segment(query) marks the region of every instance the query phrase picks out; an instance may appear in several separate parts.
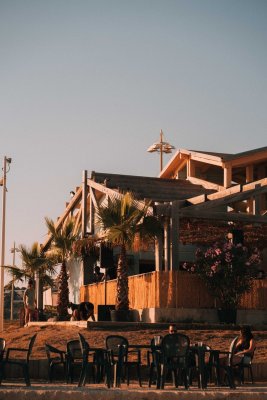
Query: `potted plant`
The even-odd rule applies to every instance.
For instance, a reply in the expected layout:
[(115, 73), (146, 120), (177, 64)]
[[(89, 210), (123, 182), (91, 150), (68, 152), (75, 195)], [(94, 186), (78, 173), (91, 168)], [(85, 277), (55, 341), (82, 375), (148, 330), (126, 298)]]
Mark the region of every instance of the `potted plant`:
[(260, 256), (257, 249), (250, 249), (244, 246), (240, 243), (235, 245), (229, 241), (225, 243), (217, 243), (206, 249), (198, 249), (196, 253), (196, 261), (194, 266), (194, 270), (204, 282), (207, 288), (213, 297), (219, 301), (220, 307), (218, 310), (218, 317), (221, 322), (236, 323), (236, 313), (239, 302), (242, 295), (251, 289), (253, 280), (257, 274), (257, 266), (260, 262)]

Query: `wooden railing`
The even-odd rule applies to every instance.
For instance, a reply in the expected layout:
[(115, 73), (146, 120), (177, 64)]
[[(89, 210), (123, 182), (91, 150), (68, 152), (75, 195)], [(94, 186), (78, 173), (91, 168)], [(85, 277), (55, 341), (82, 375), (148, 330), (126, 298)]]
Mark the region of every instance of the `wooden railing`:
[[(215, 300), (209, 295), (203, 282), (197, 276), (185, 272), (169, 271), (167, 272), (162, 271), (158, 272), (153, 272), (129, 277), (129, 292), (130, 308), (134, 309), (155, 308), (216, 308)], [(242, 297), (239, 309), (255, 309), (262, 310), (267, 309), (267, 279), (255, 280), (251, 291)], [(102, 281), (101, 283), (92, 284), (81, 287), (81, 301), (91, 301), (97, 310), (97, 306), (105, 303), (105, 285)], [(106, 281), (106, 304), (115, 304), (116, 292), (116, 280)]]

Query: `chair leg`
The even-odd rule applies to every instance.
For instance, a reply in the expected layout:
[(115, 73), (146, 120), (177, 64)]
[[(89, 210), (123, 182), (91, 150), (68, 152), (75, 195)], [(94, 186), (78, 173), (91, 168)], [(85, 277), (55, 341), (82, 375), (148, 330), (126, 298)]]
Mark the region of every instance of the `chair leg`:
[(151, 387), (153, 376), (154, 367), (152, 363), (151, 362), (149, 369), (149, 376), (148, 387)]
[(254, 379), (253, 375), (252, 366), (250, 365), (248, 369), (249, 369), (250, 374), (251, 378), (251, 383), (254, 384)]
[(161, 366), (160, 381), (160, 389), (164, 389), (165, 382), (166, 376), (166, 372), (167, 372), (165, 367), (163, 363)]
[(30, 381), (29, 372), (28, 365), (23, 365), (23, 370), (24, 378), (26, 385), (26, 386), (30, 386), (31, 385)]

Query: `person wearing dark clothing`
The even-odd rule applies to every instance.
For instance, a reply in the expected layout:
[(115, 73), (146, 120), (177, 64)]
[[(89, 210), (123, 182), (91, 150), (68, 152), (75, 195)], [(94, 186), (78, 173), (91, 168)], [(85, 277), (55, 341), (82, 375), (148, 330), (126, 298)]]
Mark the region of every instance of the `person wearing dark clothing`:
[(93, 303), (89, 302), (82, 302), (79, 304), (69, 303), (69, 307), (72, 311), (72, 315), (71, 320), (78, 321), (78, 320), (82, 320), (86, 321), (91, 317), (93, 321), (95, 321), (94, 312), (94, 307)]
[(255, 341), (253, 335), (249, 326), (245, 326), (241, 328), (239, 338), (237, 342), (234, 350), (233, 365), (239, 363), (246, 354), (246, 356), (250, 356), (254, 353), (255, 347)]
[(78, 311), (80, 318), (80, 320), (86, 320), (86, 321), (91, 317), (93, 321), (95, 321), (94, 312), (94, 305), (90, 302), (81, 302), (79, 305)]

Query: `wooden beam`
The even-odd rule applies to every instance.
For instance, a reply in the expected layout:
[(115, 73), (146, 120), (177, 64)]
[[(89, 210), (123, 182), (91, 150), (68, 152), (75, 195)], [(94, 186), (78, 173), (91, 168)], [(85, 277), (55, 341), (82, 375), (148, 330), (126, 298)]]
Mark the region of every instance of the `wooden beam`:
[(75, 218), (76, 219), (75, 223), (74, 232), (76, 234), (78, 233), (78, 229), (80, 222), (81, 224), (82, 211), (82, 207), (80, 206), (78, 213)]
[(230, 221), (237, 222), (258, 223), (262, 223), (267, 224), (267, 216), (261, 216), (243, 213), (221, 212), (210, 211), (206, 212), (202, 211), (193, 211), (193, 210), (187, 213), (186, 209), (181, 216), (183, 217), (201, 219), (215, 220)]
[(266, 150), (262, 150), (264, 151), (253, 153), (255, 154), (247, 154), (231, 160), (231, 163), (233, 167), (238, 166), (245, 166), (249, 164), (252, 164), (256, 162), (262, 161), (266, 161), (267, 157), (267, 152)]
[(88, 194), (87, 179), (87, 170), (85, 170), (84, 169), (83, 174), (82, 189), (83, 187), (82, 196), (82, 235), (83, 239), (86, 235), (87, 231), (87, 198)]
[[(259, 188), (251, 189), (252, 190), (243, 191), (239, 193), (233, 193), (227, 196), (220, 198), (212, 200), (208, 200), (207, 202), (195, 205), (194, 205), (181, 209), (181, 215), (183, 215), (185, 210), (187, 214), (189, 210), (193, 210), (197, 211), (206, 210), (220, 206), (226, 205), (224, 206), (226, 206), (232, 203), (242, 201), (252, 196), (261, 194), (262, 193), (267, 193), (267, 186), (262, 187), (260, 186)], [(209, 195), (206, 197), (209, 199)]]
[[(74, 196), (69, 203), (63, 214), (58, 219), (55, 225), (57, 230), (61, 227), (65, 220), (72, 211), (74, 207), (75, 208), (77, 204), (81, 199), (82, 195), (82, 186), (80, 186), (76, 192)], [(42, 246), (42, 251), (43, 251), (47, 250), (52, 238), (50, 234), (48, 234)]]
[(124, 196), (120, 193), (112, 189), (108, 188), (105, 186), (92, 180), (93, 179), (88, 179), (87, 181), (89, 186), (106, 195), (112, 198), (112, 197), (119, 198), (119, 199), (123, 197)]
[(217, 190), (215, 191), (225, 190), (224, 186), (216, 184), (206, 181), (205, 180), (193, 177), (188, 177), (187, 180), (192, 183), (194, 184), (203, 186), (206, 189)]

